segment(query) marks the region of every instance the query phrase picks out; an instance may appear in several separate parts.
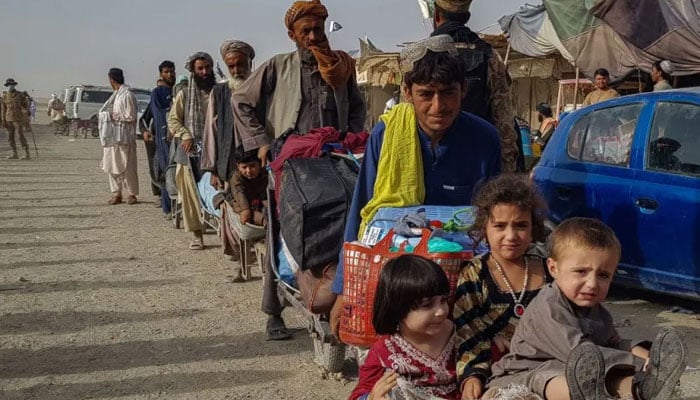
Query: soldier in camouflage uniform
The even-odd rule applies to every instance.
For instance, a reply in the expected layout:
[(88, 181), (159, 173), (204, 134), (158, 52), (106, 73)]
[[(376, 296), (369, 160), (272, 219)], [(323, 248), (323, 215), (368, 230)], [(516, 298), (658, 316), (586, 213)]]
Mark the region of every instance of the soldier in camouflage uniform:
[(0, 123), (8, 130), (9, 142), (12, 149), (12, 154), (7, 158), (12, 159), (18, 159), (15, 135), (19, 136), (20, 142), (25, 151), (25, 155), (21, 159), (30, 159), (29, 147), (26, 139), (24, 135), (24, 126), (28, 117), (28, 112), (29, 106), (27, 97), (23, 93), (16, 91), (15, 87), (18, 83), (11, 78), (6, 80), (5, 87), (8, 87), (8, 91), (3, 93), (0, 103)]
[(485, 119), (493, 124), (497, 129), (501, 138), (502, 166), (503, 172), (512, 172), (516, 170), (516, 163), (519, 153), (517, 141), (518, 137), (514, 128), (514, 116), (513, 103), (509, 79), (506, 67), (499, 54), (495, 51), (475, 33), (469, 29), (466, 25), (471, 15), (469, 10), (472, 0), (435, 0), (435, 11), (433, 17), (434, 30), (431, 36), (446, 34), (452, 37), (467, 68), (465, 79), (467, 83), (467, 92), (462, 104), (462, 110), (469, 112)]

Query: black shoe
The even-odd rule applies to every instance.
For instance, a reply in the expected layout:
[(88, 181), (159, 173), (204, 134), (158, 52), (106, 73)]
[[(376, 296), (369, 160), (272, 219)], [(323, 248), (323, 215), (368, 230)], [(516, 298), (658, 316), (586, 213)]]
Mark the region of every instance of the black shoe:
[(649, 353), (649, 362), (646, 371), (640, 372), (635, 376), (636, 390), (637, 397), (644, 400), (665, 400), (671, 398), (672, 393), (687, 365), (687, 347), (681, 334), (673, 328), (664, 328), (659, 332), (654, 341)]
[(278, 315), (270, 315), (267, 322), (266, 328), (266, 332), (269, 340), (283, 340), (290, 339), (292, 335), (287, 328), (285, 324), (283, 319)]
[(566, 368), (566, 378), (569, 389), (571, 400), (609, 400), (606, 394), (605, 381), (605, 370), (604, 359), (600, 351), (596, 345), (591, 342), (582, 342), (572, 350), (567, 359)]

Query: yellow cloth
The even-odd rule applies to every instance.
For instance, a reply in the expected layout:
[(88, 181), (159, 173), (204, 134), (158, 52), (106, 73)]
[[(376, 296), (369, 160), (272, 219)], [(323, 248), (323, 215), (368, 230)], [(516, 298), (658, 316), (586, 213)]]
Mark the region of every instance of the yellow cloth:
[(423, 203), (425, 198), (425, 189), (422, 156), (415, 111), (413, 105), (408, 103), (402, 103), (394, 106), (387, 114), (382, 115), (381, 119), (385, 125), (385, 131), (377, 168), (377, 174), (371, 199), (360, 212), (361, 222), (358, 237), (362, 238), (366, 227), (380, 208), (391, 207), (402, 207), (418, 205)]
[(184, 165), (178, 163), (176, 167), (176, 174), (175, 179), (178, 192), (178, 201), (181, 205), (181, 211), (186, 232), (201, 232), (202, 228), (200, 218), (201, 212), (196, 183), (189, 165)]

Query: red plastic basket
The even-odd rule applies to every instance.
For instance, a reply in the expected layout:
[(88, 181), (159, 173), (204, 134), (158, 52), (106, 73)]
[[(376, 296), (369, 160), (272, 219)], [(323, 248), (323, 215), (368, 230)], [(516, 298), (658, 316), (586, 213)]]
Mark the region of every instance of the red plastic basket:
[[(372, 325), (373, 309), (377, 286), (382, 268), (387, 261), (391, 259), (407, 253), (402, 248), (397, 252), (391, 252), (390, 248), (392, 244), (394, 233), (392, 229), (386, 236), (373, 247), (369, 247), (355, 243), (345, 243), (343, 247), (344, 270), (343, 303), (340, 326), (340, 338), (342, 342), (352, 345), (365, 346), (373, 344), (378, 337)], [(454, 301), (455, 292), (461, 269), (464, 263), (473, 257), (473, 252), (467, 251), (452, 253), (429, 253), (427, 243), (431, 232), (425, 229), (421, 240), (412, 253), (434, 261), (442, 267), (448, 278), (450, 285), (450, 307)]]

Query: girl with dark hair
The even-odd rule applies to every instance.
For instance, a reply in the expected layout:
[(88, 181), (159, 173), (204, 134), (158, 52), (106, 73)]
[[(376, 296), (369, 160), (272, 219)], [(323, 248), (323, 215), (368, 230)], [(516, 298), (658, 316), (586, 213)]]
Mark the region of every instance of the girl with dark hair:
[(449, 318), (448, 298), (450, 290), (448, 279), (441, 267), (432, 261), (413, 255), (403, 255), (390, 261), (383, 267), (377, 287), (373, 313), (373, 325), (377, 333), (383, 335), (371, 348), (365, 362), (360, 369), (359, 381), (349, 400), (364, 400), (383, 399), (395, 394), (400, 398), (421, 399), (425, 398), (460, 399), (456, 380), (455, 369), (454, 324)]
[(534, 184), (525, 175), (504, 174), (484, 185), (474, 199), (473, 204), (477, 209), (476, 219), (470, 234), (475, 244), (485, 240), (489, 247), (489, 252), (472, 259), (462, 271), (458, 283), (456, 300), (453, 312), (457, 335), (457, 371), (463, 399), (474, 400), (482, 397), (485, 385), (491, 375), (491, 365), (509, 350), (510, 342), (516, 327), (527, 306), (543, 286), (551, 280), (541, 256), (527, 254), (532, 242), (543, 242), (545, 238), (544, 220), (546, 213), (546, 205)]

